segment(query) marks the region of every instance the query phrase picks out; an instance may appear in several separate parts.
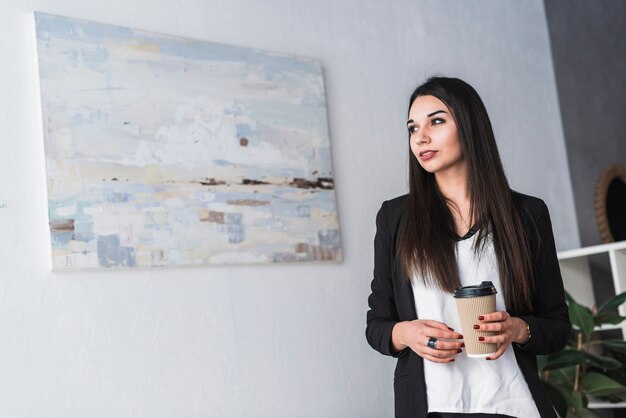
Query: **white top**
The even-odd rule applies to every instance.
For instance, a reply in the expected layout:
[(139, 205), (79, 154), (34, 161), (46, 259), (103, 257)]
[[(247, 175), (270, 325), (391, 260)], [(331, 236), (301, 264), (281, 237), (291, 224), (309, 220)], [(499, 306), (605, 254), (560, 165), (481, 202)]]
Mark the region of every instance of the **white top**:
[[(464, 351), (456, 356), (454, 362), (446, 363), (435, 363), (424, 359), (424, 370), (429, 412), (502, 414), (522, 418), (530, 418), (541, 417), (515, 358), (513, 348), (509, 347), (501, 357), (494, 361), (489, 361), (483, 358), (469, 358)], [(505, 310), (505, 305), (501, 291), (497, 262), (492, 240), (488, 242), (481, 254), (475, 257), (473, 245), (478, 233), (457, 243), (457, 262), (459, 267), (460, 279), (463, 286), (478, 284), (487, 280), (492, 281), (498, 292), (496, 296), (496, 307), (498, 311)], [(431, 286), (425, 287), (420, 277), (414, 277), (413, 290), (418, 318), (440, 321), (458, 332), (462, 332), (455, 302), (453, 296)]]

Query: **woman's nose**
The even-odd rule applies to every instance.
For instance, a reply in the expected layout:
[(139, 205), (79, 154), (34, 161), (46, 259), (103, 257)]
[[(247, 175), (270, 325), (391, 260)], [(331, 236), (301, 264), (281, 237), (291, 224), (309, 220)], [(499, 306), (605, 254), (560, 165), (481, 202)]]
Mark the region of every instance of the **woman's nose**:
[(419, 145), (426, 144), (430, 143), (430, 140), (429, 136), (424, 133), (421, 133), (417, 138), (417, 142)]

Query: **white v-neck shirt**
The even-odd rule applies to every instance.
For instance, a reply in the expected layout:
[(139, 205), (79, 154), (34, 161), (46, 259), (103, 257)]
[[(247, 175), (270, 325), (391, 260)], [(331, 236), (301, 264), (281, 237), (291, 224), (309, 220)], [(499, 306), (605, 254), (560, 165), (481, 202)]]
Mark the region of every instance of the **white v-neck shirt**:
[[(429, 412), (502, 414), (522, 418), (530, 418), (541, 417), (522, 373), (516, 361), (513, 348), (509, 347), (499, 359), (489, 361), (483, 358), (469, 358), (464, 351), (456, 356), (454, 362), (446, 363), (437, 363), (424, 359), (424, 371)], [(501, 290), (497, 261), (491, 239), (477, 257), (474, 253), (473, 245), (478, 234), (457, 243), (457, 260), (462, 286), (475, 285), (487, 280), (492, 281), (498, 292), (496, 296), (496, 307), (498, 311), (506, 310)], [(419, 319), (428, 319), (442, 322), (456, 331), (461, 332), (460, 321), (453, 296), (433, 286), (425, 287), (420, 277), (413, 277), (413, 288), (416, 310)]]

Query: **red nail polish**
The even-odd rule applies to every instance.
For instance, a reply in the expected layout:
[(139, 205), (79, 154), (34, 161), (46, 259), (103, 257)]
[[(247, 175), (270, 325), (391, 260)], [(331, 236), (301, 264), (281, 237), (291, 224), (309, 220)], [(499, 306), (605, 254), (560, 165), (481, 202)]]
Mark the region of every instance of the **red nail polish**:
[(447, 328), (451, 331), (454, 331), (454, 329), (449, 327)]
[(463, 343), (461, 343), (461, 347), (465, 347), (465, 344)]
[(478, 338), (479, 341), (484, 341), (484, 337), (481, 336), (479, 337)]
[(480, 329), (480, 326), (479, 325), (475, 325), (474, 324), (473, 329)]
[(482, 315), (477, 318), (480, 320), (484, 320), (484, 315), (483, 317)]
[(459, 339), (463, 339), (464, 338), (462, 334), (458, 334), (460, 335)]
[(487, 356), (486, 360), (494, 360), (492, 358), (488, 357)]
[(451, 362), (454, 362), (455, 360), (456, 359), (451, 359)]
[(461, 353), (462, 351), (463, 350), (459, 349), (458, 348), (457, 353)]

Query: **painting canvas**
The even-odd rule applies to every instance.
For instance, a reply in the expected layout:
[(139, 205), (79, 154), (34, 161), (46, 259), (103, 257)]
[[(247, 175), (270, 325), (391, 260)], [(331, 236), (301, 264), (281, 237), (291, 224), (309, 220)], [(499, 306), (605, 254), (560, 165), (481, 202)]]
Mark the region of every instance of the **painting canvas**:
[(320, 63), (311, 59), (165, 35), (53, 15), (35, 13), (47, 177), (52, 258), (54, 270), (308, 261), (340, 261), (342, 256), (334, 189), (323, 77)]

